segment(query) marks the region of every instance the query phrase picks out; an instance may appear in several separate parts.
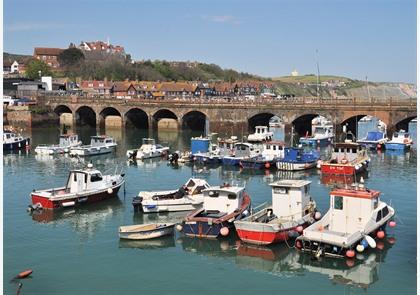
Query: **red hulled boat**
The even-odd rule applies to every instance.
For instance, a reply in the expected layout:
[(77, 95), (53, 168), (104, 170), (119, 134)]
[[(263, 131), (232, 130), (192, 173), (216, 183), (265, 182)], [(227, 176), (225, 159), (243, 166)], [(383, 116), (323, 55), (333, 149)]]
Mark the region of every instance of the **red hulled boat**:
[(108, 175), (104, 175), (98, 170), (94, 169), (92, 164), (88, 164), (86, 169), (70, 171), (66, 186), (62, 187), (42, 190), (35, 190), (31, 193), (32, 205), (30, 205), (30, 209), (55, 209), (78, 206), (83, 204), (96, 202), (116, 196), (120, 188), (124, 182), (124, 174)]

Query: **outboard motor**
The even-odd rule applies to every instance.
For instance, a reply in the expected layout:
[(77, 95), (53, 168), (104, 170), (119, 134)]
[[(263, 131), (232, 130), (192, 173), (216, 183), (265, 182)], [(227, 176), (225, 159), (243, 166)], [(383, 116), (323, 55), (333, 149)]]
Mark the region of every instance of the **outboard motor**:
[(172, 164), (176, 164), (178, 163), (179, 155), (177, 152), (173, 152), (175, 153), (170, 154), (168, 158), (168, 159), (171, 165)]

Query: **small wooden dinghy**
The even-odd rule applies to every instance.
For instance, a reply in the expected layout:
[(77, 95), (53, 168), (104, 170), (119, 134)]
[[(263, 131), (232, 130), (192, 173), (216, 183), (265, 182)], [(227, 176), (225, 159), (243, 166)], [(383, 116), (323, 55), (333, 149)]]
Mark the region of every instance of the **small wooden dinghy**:
[(137, 225), (121, 226), (119, 229), (119, 235), (120, 239), (142, 240), (151, 239), (173, 234), (174, 230), (175, 223), (158, 223), (154, 224), (143, 224)]

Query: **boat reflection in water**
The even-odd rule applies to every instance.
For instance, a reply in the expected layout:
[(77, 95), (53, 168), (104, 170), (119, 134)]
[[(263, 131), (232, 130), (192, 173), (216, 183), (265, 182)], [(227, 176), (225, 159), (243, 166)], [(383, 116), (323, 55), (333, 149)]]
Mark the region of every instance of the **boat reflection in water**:
[(133, 218), (133, 224), (138, 224), (159, 223), (180, 223), (189, 212), (190, 211), (180, 211), (176, 212), (162, 212), (150, 214), (139, 212), (134, 213)]
[(282, 277), (300, 276), (311, 273), (316, 273), (321, 274), (328, 278), (334, 284), (349, 285), (365, 289), (379, 280), (380, 275), (379, 271), (381, 262), (385, 261), (386, 256), (388, 251), (395, 242), (394, 238), (390, 237), (386, 240), (378, 241), (376, 249), (366, 254), (358, 254), (355, 259), (350, 260), (342, 259), (335, 259), (323, 257), (319, 260), (314, 258), (310, 255), (306, 255), (302, 254), (285, 244), (276, 245), (271, 247), (260, 246), (243, 243), (235, 238), (215, 240), (207, 240), (197, 239), (181, 236), (176, 240), (177, 244), (181, 244), (184, 251), (200, 255), (223, 258), (234, 262), (239, 267), (263, 272)]
[(175, 247), (175, 242), (174, 235), (169, 235), (171, 236), (166, 236), (158, 238), (147, 240), (126, 240), (120, 239), (119, 244), (119, 248), (128, 248), (149, 250), (166, 248)]
[(123, 204), (119, 198), (112, 198), (93, 204), (87, 204), (82, 207), (67, 209), (47, 210), (49, 209), (35, 210), (30, 213), (34, 221), (41, 223), (49, 223), (53, 224), (68, 223), (72, 226), (75, 231), (80, 233), (85, 238), (92, 238), (97, 230), (105, 224), (105, 221), (122, 213)]
[(156, 157), (158, 158), (154, 158), (144, 159), (142, 160), (138, 159), (134, 160), (132, 159), (127, 160), (127, 166), (131, 166), (138, 167), (138, 168), (151, 170), (155, 169), (161, 165), (166, 165), (166, 159), (162, 157)]
[(356, 175), (357, 176), (351, 175), (343, 175), (325, 174), (321, 174), (320, 177), (321, 183), (325, 185), (341, 185), (339, 186), (346, 185), (350, 185), (353, 183), (359, 183), (363, 177), (364, 180), (368, 178), (368, 171), (363, 171)]

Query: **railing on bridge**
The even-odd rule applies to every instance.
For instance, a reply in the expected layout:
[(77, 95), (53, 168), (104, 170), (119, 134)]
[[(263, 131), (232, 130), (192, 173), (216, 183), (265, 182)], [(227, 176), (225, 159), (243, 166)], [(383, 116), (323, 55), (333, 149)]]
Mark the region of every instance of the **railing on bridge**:
[(284, 99), (273, 99), (263, 98), (247, 99), (244, 97), (219, 97), (197, 98), (174, 98), (156, 99), (134, 98), (125, 98), (123, 99), (115, 97), (102, 95), (85, 95), (78, 92), (54, 91), (47, 91), (39, 93), (38, 102), (44, 100), (50, 103), (54, 102), (59, 103), (66, 99), (70, 103), (98, 103), (118, 105), (134, 104), (157, 105), (164, 103), (170, 103), (176, 105), (183, 105), (187, 104), (190, 106), (195, 105), (210, 106), (224, 106), (233, 105), (243, 107), (257, 107), (279, 105), (289, 105), (302, 106), (306, 105), (343, 106), (348, 106), (352, 105), (357, 106), (391, 106), (396, 107), (400, 106), (405, 107), (416, 106), (417, 102), (416, 98), (395, 98), (371, 97), (370, 99), (357, 97), (335, 98), (307, 97), (292, 97)]

